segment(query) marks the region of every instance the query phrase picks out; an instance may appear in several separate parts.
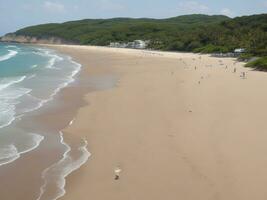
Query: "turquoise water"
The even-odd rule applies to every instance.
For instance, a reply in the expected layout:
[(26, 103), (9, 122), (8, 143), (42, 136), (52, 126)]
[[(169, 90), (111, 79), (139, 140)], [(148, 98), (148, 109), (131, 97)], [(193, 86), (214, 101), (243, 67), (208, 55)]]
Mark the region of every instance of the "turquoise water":
[[(66, 176), (85, 162), (89, 158), (89, 153), (86, 148), (86, 140), (83, 145), (77, 148), (77, 152), (81, 153), (80, 157), (74, 160), (71, 156), (71, 147), (64, 142), (63, 134), (59, 133), (58, 135), (48, 137), (47, 133), (33, 132), (17, 126), (18, 122), (29, 116), (33, 112), (37, 112), (43, 107), (53, 102), (54, 98), (60, 90), (74, 81), (77, 74), (81, 69), (81, 65), (75, 62), (68, 56), (60, 54), (52, 50), (35, 46), (31, 46), (14, 44), (0, 44), (0, 167), (8, 167), (25, 155), (38, 149), (40, 145), (46, 141), (52, 141), (50, 145), (60, 145), (63, 150), (60, 160), (47, 167), (44, 171), (40, 172), (40, 177), (42, 177), (44, 182), (40, 187), (40, 193), (37, 199), (56, 199), (65, 194), (64, 188)], [(55, 193), (47, 198), (46, 190), (52, 187), (58, 187), (52, 189)]]
[(18, 45), (8, 45), (0, 44), (0, 128), (6, 127), (15, 120), (15, 118), (28, 112), (30, 112), (39, 108), (45, 103), (51, 100), (56, 93), (62, 88), (66, 86), (73, 81), (73, 77), (77, 74), (80, 69), (80, 65), (71, 60), (71, 58), (62, 55), (58, 55), (51, 50), (41, 48)]

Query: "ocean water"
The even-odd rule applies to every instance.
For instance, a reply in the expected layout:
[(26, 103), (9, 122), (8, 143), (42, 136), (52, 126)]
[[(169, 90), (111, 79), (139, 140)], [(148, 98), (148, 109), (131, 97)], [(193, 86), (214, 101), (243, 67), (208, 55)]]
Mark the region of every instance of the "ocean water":
[[(48, 140), (46, 133), (36, 131), (32, 132), (17, 126), (18, 122), (47, 105), (53, 102), (55, 96), (65, 87), (72, 83), (81, 69), (81, 65), (73, 61), (71, 57), (59, 54), (52, 50), (35, 46), (31, 46), (14, 44), (0, 44), (0, 171), (3, 166), (7, 167), (13, 164), (23, 156), (37, 150), (41, 144)], [(90, 154), (87, 150), (87, 142), (85, 141), (76, 149), (72, 149), (64, 140), (63, 134), (59, 133), (54, 139), (56, 144), (61, 145), (64, 150), (60, 159), (41, 172), (40, 176), (43, 180), (43, 184), (40, 185), (40, 193), (37, 199), (48, 199), (52, 200), (57, 199), (65, 194), (64, 185), (65, 187), (65, 177), (74, 170), (78, 169), (88, 158)], [(78, 157), (74, 158), (71, 157), (71, 150), (80, 153)], [(46, 198), (46, 193), (52, 186), (54, 193)]]

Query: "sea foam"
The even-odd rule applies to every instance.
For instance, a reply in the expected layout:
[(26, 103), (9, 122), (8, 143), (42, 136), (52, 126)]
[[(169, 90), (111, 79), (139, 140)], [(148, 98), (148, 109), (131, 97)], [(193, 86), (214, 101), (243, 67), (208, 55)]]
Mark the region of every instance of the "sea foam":
[[(6, 50), (10, 53), (0, 57), (0, 61), (7, 60), (15, 56), (19, 51), (21, 55), (31, 56), (35, 56), (34, 59), (27, 60), (28, 68), (19, 68), (15, 72), (16, 68), (12, 68), (9, 73), (14, 72), (14, 76), (0, 79), (0, 129), (9, 125), (16, 119), (21, 120), (21, 118), (29, 112), (34, 111), (40, 108), (48, 102), (52, 101), (57, 94), (64, 88), (74, 81), (81, 68), (80, 64), (73, 61), (71, 57), (57, 55), (54, 51), (46, 49), (35, 49), (34, 51), (30, 48), (21, 47), (21, 49), (17, 49), (14, 47), (10, 46), (7, 48), (13, 48), (10, 50)], [(87, 151), (87, 141), (83, 140), (82, 146), (72, 148), (64, 141), (63, 134), (60, 132), (60, 144), (64, 147), (65, 151), (60, 160), (42, 172), (42, 176), (44, 183), (40, 189), (40, 195), (37, 199), (47, 199), (47, 192), (51, 185), (55, 185), (57, 191), (51, 199), (57, 199), (65, 194), (65, 179), (68, 175), (82, 166), (87, 161), (91, 154)], [(17, 145), (16, 142), (8, 142), (0, 141), (5, 145), (0, 145), (0, 166), (9, 164), (20, 158), (22, 154), (25, 154), (37, 148), (45, 138), (43, 136), (35, 134), (28, 135), (29, 139), (24, 138), (25, 141)], [(16, 76), (16, 74), (25, 74), (25, 76)], [(47, 81), (51, 81), (49, 86), (49, 83), (47, 87)], [(18, 137), (24, 137), (27, 135), (21, 135)], [(3, 66), (6, 65), (3, 61)], [(74, 154), (78, 156), (73, 157)], [(73, 121), (69, 123), (71, 125)]]
[(4, 145), (0, 145), (0, 166), (8, 164), (13, 162), (19, 158), (20, 158), (22, 154), (25, 154), (35, 149), (40, 145), (44, 138), (45, 137), (37, 134), (31, 134), (33, 133), (27, 135), (30, 136), (30, 142), (29, 140), (30, 145), (27, 146), (30, 146), (20, 151), (16, 148), (15, 144)]
[(4, 61), (9, 59), (17, 55), (18, 53), (18, 51), (12, 50), (8, 50), (9, 53), (5, 55), (1, 56), (0, 57), (0, 61)]
[[(48, 168), (44, 170), (42, 174), (42, 178), (44, 179), (44, 183), (41, 187), (40, 190), (40, 194), (37, 200), (44, 200), (48, 198), (46, 196), (49, 191), (49, 186), (52, 185), (57, 187), (57, 192), (52, 196), (54, 197), (49, 196), (51, 200), (56, 200), (61, 197), (65, 195), (66, 191), (65, 192), (66, 177), (74, 171), (78, 169), (84, 164), (86, 163), (88, 159), (91, 155), (87, 148), (88, 143), (85, 139), (83, 140), (84, 144), (85, 145), (82, 145), (76, 149), (71, 149), (71, 148), (66, 142), (65, 144), (63, 134), (64, 133), (60, 132), (60, 140), (61, 144), (65, 146), (65, 152), (60, 160)], [(80, 157), (76, 159), (73, 159), (71, 155), (71, 151), (79, 152), (80, 153)]]
[(54, 51), (49, 50), (45, 49), (40, 49), (39, 47), (38, 51), (39, 49), (39, 52), (35, 52), (33, 53), (44, 57), (51, 58), (48, 61), (48, 65), (47, 63), (46, 68), (51, 69), (58, 69), (55, 67), (55, 63), (60, 61), (65, 60), (60, 56), (55, 54)]
[(0, 81), (0, 92), (3, 88), (4, 89), (12, 85), (22, 82), (24, 79), (25, 81), (26, 76), (22, 76), (20, 77), (4, 78), (3, 77)]
[(26, 94), (30, 93), (31, 89), (26, 88), (14, 87), (15, 84), (18, 84), (25, 80), (26, 76), (21, 76), (23, 77), (4, 78), (0, 79), (0, 128), (3, 128), (10, 125), (15, 119), (16, 111), (15, 113), (16, 105), (20, 103), (17, 99), (21, 97)]
[[(74, 77), (80, 72), (82, 65), (74, 61), (73, 61), (71, 57), (67, 57), (68, 61), (73, 64), (73, 69), (70, 74), (71, 75), (67, 76), (65, 82), (59, 84), (54, 90), (49, 97), (45, 99), (41, 99), (30, 94), (28, 94), (26, 95), (34, 101), (39, 103), (36, 104), (31, 108), (25, 109), (22, 111), (26, 113), (34, 111), (39, 109), (47, 103), (53, 100), (56, 95), (64, 88), (75, 81)], [(53, 69), (54, 68), (55, 70), (55, 67), (51, 68)], [(58, 56), (58, 58), (62, 58), (60, 57)], [(47, 52), (46, 54), (48, 54)]]

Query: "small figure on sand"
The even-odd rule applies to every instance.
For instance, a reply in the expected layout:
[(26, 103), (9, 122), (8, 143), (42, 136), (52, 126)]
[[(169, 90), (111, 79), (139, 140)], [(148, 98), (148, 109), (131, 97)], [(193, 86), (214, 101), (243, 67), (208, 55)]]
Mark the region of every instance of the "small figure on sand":
[(234, 68), (234, 73), (236, 73), (236, 68)]
[(114, 170), (115, 176), (116, 177), (113, 179), (118, 180), (120, 179), (120, 174), (122, 170), (118, 167), (117, 166)]
[(195, 65), (195, 70), (197, 70), (197, 67)]
[(246, 73), (244, 72), (242, 72), (240, 76), (241, 78), (245, 79), (246, 77)]

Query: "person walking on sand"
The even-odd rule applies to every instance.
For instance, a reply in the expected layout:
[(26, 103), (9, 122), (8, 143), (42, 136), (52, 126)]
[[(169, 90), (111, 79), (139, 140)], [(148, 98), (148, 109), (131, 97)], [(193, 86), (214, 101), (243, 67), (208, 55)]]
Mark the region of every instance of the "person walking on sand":
[(236, 73), (236, 68), (234, 68), (234, 73)]
[(244, 80), (246, 77), (246, 73), (244, 72), (242, 72), (241, 76)]

